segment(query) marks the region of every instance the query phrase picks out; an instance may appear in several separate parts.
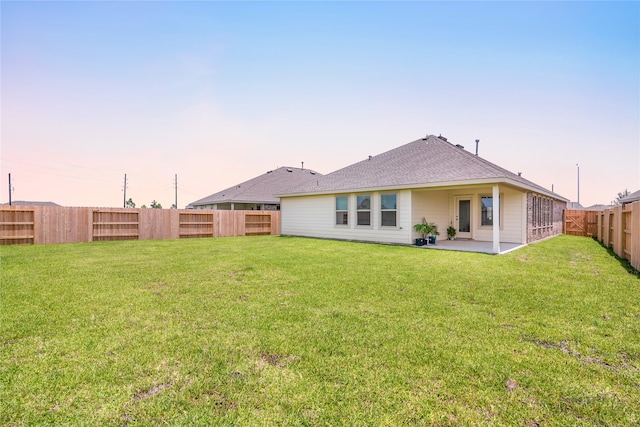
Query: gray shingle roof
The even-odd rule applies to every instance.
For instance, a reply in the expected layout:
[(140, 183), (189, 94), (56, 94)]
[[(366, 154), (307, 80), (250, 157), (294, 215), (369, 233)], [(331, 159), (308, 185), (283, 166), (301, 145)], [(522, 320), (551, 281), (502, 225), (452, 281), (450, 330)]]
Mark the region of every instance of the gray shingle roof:
[(308, 181), (279, 194), (291, 196), (303, 194), (340, 192), (400, 187), (406, 188), (437, 185), (439, 183), (446, 185), (482, 180), (496, 180), (527, 188), (565, 200), (567, 200), (522, 177), (481, 158), (436, 136), (430, 135), (428, 137), (414, 141), (318, 178)]
[(233, 186), (196, 201), (189, 204), (189, 206), (195, 206), (229, 202), (238, 203), (279, 203), (279, 198), (275, 195), (287, 188), (299, 185), (311, 179), (322, 176), (322, 175), (309, 169), (305, 169), (289, 167), (280, 167), (249, 180)]
[(620, 202), (625, 203), (631, 203), (631, 202), (640, 200), (640, 190), (637, 191), (632, 193), (621, 199), (620, 198)]
[[(12, 201), (12, 205), (15, 206), (62, 206), (58, 204), (50, 201)], [(9, 205), (9, 203), (4, 203), (1, 205)]]

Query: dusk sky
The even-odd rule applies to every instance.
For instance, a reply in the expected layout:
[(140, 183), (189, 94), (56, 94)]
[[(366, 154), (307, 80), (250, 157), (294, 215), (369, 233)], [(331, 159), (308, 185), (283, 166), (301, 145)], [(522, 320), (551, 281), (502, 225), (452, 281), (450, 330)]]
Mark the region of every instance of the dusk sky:
[(174, 203), (174, 175), (178, 174), (178, 208), (280, 166), (301, 165), (325, 174), (430, 134), (441, 135), (473, 152), (478, 138), (480, 156), (576, 202), (577, 196), (577, 168), (580, 164), (580, 204), (610, 203), (621, 190), (640, 190), (640, 2), (154, 2), (1, 1), (1, 95), (0, 202), (8, 202), (8, 173), (12, 178), (12, 200), (51, 201), (67, 206), (122, 207), (124, 174), (128, 177), (127, 195), (139, 206), (157, 199), (166, 209)]

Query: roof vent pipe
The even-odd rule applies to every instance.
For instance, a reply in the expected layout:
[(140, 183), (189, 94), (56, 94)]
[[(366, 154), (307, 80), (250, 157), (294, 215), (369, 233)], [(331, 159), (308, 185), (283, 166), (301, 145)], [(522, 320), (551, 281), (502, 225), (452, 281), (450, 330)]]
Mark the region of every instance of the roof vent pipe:
[(301, 164), (302, 165), (301, 170), (304, 170), (304, 161), (302, 161)]
[(480, 140), (478, 139), (475, 140), (476, 145), (476, 149), (475, 154), (477, 157), (478, 153), (478, 147)]
[(370, 154), (368, 157), (369, 162), (371, 160), (372, 158), (372, 157)]

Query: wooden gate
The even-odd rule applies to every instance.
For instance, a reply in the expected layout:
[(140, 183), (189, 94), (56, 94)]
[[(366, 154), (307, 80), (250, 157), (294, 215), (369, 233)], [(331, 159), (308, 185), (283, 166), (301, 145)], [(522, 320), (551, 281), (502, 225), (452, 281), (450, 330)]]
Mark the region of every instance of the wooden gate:
[(565, 227), (564, 234), (577, 236), (592, 237), (597, 234), (597, 211), (577, 210), (565, 210)]

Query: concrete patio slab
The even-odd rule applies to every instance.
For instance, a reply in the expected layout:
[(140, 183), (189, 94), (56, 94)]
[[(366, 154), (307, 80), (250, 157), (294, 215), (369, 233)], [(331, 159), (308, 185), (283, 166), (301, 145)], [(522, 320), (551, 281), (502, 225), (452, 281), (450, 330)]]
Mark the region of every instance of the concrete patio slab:
[[(456, 239), (454, 240), (437, 240), (436, 245), (427, 245), (420, 247), (427, 249), (447, 250), (473, 252), (493, 254), (493, 242), (488, 242), (478, 241), (467, 239)], [(526, 245), (518, 243), (502, 242), (500, 244), (500, 250), (499, 254), (504, 254), (526, 246)]]

